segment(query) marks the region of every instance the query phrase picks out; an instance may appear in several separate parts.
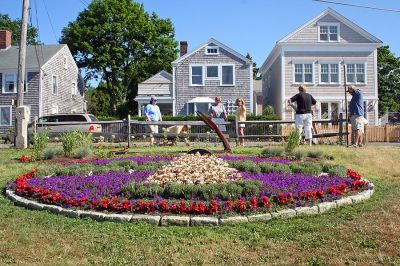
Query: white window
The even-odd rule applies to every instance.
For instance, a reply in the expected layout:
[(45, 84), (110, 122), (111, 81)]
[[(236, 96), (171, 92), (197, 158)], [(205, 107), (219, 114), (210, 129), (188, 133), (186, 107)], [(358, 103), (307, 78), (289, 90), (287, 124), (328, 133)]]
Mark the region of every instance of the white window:
[(223, 86), (231, 86), (235, 85), (235, 76), (234, 65), (221, 65), (221, 76), (220, 85)]
[(12, 122), (11, 113), (11, 106), (0, 106), (0, 125), (3, 126), (11, 126), (11, 120)]
[(54, 104), (52, 105), (51, 114), (57, 114), (59, 112), (58, 105)]
[(205, 52), (205, 54), (210, 55), (215, 55), (219, 54), (219, 47), (217, 46), (207, 46)]
[(209, 79), (218, 79), (219, 77), (219, 69), (218, 65), (210, 65), (206, 66), (206, 78)]
[(228, 115), (234, 115), (237, 108), (237, 107), (234, 100), (228, 100), (225, 104), (225, 108)]
[(365, 82), (365, 64), (363, 63), (356, 63), (354, 64), (346, 64), (346, 79), (347, 83), (360, 83), (364, 84)]
[(52, 94), (57, 95), (58, 87), (57, 81), (57, 77), (58, 76), (52, 75)]
[(320, 24), (319, 27), (319, 41), (324, 42), (338, 42), (339, 40), (339, 31), (340, 29), (339, 24), (333, 23), (335, 24), (329, 23), (325, 24)]
[(68, 69), (68, 57), (65, 55), (64, 54), (63, 61), (64, 69)]
[(339, 64), (332, 64), (324, 63), (320, 65), (320, 83), (323, 84), (338, 84), (339, 82)]
[(27, 93), (28, 91), (28, 85), (29, 81), (28, 77), (28, 73), (27, 71), (25, 75), (24, 86), (24, 93)]
[(11, 74), (5, 73), (7, 74), (3, 74), (3, 88), (2, 92), (5, 93), (17, 93), (17, 75), (15, 74)]
[(76, 82), (72, 83), (71, 92), (72, 97), (76, 96), (78, 91), (78, 89), (76, 83), (74, 83)]
[(190, 67), (190, 85), (193, 86), (203, 86), (204, 84), (203, 67), (204, 66), (196, 66), (194, 65)]
[(305, 83), (312, 84), (313, 82), (313, 64), (311, 63), (295, 63), (294, 66), (294, 83)]

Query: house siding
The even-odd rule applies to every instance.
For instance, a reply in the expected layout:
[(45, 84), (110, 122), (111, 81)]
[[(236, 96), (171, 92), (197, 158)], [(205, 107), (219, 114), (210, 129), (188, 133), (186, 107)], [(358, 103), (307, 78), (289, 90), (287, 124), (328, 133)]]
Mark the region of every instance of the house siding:
[(298, 32), (293, 36), (286, 41), (289, 43), (314, 43), (318, 42), (318, 23), (340, 23), (340, 43), (371, 43), (371, 41), (367, 39), (357, 32), (353, 30), (353, 29), (337, 20), (336, 18), (329, 14), (327, 14), (319, 19), (318, 21), (309, 25), (303, 29)]
[[(178, 114), (186, 114), (186, 103), (196, 97), (208, 97), (213, 98), (217, 96), (221, 97), (223, 103), (230, 101), (235, 101), (237, 97), (242, 97), (245, 101), (247, 109), (251, 111), (250, 104), (250, 85), (250, 79), (252, 79), (252, 73), (250, 73), (250, 65), (241, 59), (225, 50), (221, 47), (219, 47), (219, 55), (205, 55), (205, 46), (193, 54), (181, 61), (175, 68), (176, 112)], [(189, 67), (196, 64), (201, 65), (208, 65), (235, 64), (235, 86), (220, 86), (220, 80), (204, 80), (204, 86), (190, 86), (190, 74)], [(208, 45), (214, 45), (212, 42)], [(205, 72), (203, 77), (205, 78)]]
[[(30, 119), (32, 122), (35, 117), (39, 116), (39, 85), (40, 77), (39, 72), (28, 72), (28, 92), (24, 94), (24, 99), (23, 101), (24, 105), (29, 106), (31, 114)], [(0, 106), (11, 106), (14, 99), (14, 106), (12, 106), (12, 126), (0, 126), (0, 133), (5, 133), (14, 128), (15, 124), (15, 108), (17, 101), (17, 93), (7, 94), (3, 94), (1, 89), (0, 92)], [(0, 84), (2, 87), (3, 79), (2, 81), (3, 75), (0, 71)], [(8, 70), (7, 73), (11, 73)]]
[[(42, 116), (51, 114), (53, 105), (58, 105), (58, 113), (83, 112), (84, 110), (84, 87), (79, 77), (79, 72), (76, 67), (75, 62), (67, 46), (65, 46), (43, 66), (42, 91)], [(57, 76), (57, 80), (58, 86), (56, 95), (52, 94), (52, 79), (53, 75)], [(78, 94), (73, 98), (71, 92), (73, 83), (77, 83), (78, 87)], [(68, 61), (68, 67), (64, 69), (64, 56), (66, 56)]]
[[(343, 63), (366, 63), (366, 67), (365, 71), (366, 75), (366, 84), (357, 84), (356, 86), (363, 91), (365, 100), (378, 100), (376, 93), (375, 80), (377, 77), (374, 73), (375, 69), (374, 60), (374, 52), (300, 52), (285, 52), (285, 89), (285, 101), (297, 93), (299, 84), (294, 84), (294, 78), (293, 67), (295, 62), (301, 62), (314, 63), (313, 68), (313, 84), (307, 84), (308, 92), (313, 95), (318, 102), (325, 101), (339, 101), (344, 109), (344, 76)], [(320, 64), (325, 62), (339, 63), (339, 84), (332, 85), (320, 84)], [(292, 111), (287, 107), (283, 119), (292, 119)], [(367, 116), (371, 123), (376, 123), (375, 118), (374, 111), (371, 111)], [(350, 100), (352, 96), (348, 95), (348, 99)]]
[(283, 111), (281, 101), (282, 101), (281, 96), (281, 90), (282, 84), (281, 80), (282, 68), (282, 61), (279, 55), (271, 66), (262, 76), (263, 106), (265, 107), (269, 105), (273, 106), (274, 110), (277, 115), (281, 116)]

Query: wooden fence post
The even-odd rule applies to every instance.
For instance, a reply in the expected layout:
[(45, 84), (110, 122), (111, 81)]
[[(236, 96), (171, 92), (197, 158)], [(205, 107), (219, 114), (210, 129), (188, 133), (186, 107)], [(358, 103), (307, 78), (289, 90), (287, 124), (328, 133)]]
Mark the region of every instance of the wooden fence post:
[(127, 139), (128, 144), (128, 148), (130, 148), (131, 144), (130, 146), (131, 142), (131, 118), (130, 114), (128, 114), (127, 121), (127, 133), (128, 141)]
[(339, 113), (339, 139), (340, 143), (344, 143), (343, 134), (343, 113)]
[(388, 128), (388, 124), (385, 124), (385, 131), (384, 129), (385, 137), (384, 138), (385, 142), (389, 142), (389, 134), (388, 130), (389, 132)]

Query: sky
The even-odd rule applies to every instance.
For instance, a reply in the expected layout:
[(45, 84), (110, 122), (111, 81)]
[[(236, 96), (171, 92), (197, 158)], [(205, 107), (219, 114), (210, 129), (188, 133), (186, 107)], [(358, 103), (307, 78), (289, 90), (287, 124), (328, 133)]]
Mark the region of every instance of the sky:
[[(329, 6), (368, 32), (380, 39), (385, 45), (389, 45), (390, 49), (398, 58), (400, 54), (400, 12), (391, 12), (338, 5), (310, 0), (137, 0), (136, 2), (143, 3), (145, 11), (150, 13), (155, 12), (160, 18), (170, 18), (175, 28), (175, 37), (177, 41), (188, 41), (189, 51), (210, 38), (214, 38), (245, 56), (249, 52), (257, 66), (261, 66), (277, 41), (320, 13)], [(46, 44), (53, 44), (58, 42), (62, 29), (77, 18), (78, 14), (86, 8), (90, 0), (30, 0), (32, 20), (33, 25), (39, 28), (40, 40)], [(391, 9), (400, 10), (400, 0), (331, 0), (331, 1)], [(22, 0), (0, 0), (0, 13), (7, 14), (13, 19), (21, 17)]]

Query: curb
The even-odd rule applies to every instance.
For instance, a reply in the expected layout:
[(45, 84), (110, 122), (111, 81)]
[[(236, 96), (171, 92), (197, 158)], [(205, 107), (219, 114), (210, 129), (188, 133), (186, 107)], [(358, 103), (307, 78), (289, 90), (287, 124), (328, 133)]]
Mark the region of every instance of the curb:
[(11, 190), (6, 190), (6, 195), (15, 205), (24, 207), (28, 209), (35, 210), (48, 211), (54, 214), (63, 215), (70, 218), (90, 218), (96, 221), (108, 221), (120, 223), (127, 223), (144, 222), (152, 225), (163, 226), (207, 226), (232, 225), (258, 221), (266, 222), (272, 219), (281, 218), (289, 218), (299, 216), (311, 216), (321, 214), (333, 209), (346, 205), (355, 204), (369, 199), (374, 194), (374, 187), (373, 183), (369, 183), (369, 189), (361, 192), (356, 195), (349, 196), (332, 202), (323, 202), (311, 207), (299, 207), (287, 209), (269, 213), (253, 214), (244, 216), (240, 215), (223, 218), (217, 218), (213, 216), (200, 216), (178, 215), (160, 215), (138, 214), (128, 214), (106, 213), (93, 211), (68, 209), (58, 206), (40, 203), (35, 201), (26, 199), (17, 195)]

